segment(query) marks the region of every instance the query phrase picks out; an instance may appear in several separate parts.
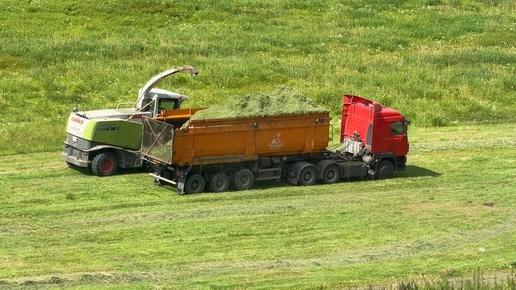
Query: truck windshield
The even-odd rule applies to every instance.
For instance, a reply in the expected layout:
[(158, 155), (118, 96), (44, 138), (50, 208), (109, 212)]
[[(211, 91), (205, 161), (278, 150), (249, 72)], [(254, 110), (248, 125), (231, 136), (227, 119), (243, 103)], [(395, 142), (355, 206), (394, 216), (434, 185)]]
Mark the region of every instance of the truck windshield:
[(399, 135), (404, 134), (404, 126), (403, 122), (399, 121), (391, 124), (391, 134), (394, 135)]

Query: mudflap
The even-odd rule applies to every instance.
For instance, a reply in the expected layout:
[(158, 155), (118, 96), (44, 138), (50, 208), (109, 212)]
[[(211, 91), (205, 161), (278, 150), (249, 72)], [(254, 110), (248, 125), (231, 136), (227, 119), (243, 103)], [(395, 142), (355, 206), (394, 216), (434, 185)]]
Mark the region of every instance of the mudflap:
[(178, 194), (183, 195), (185, 194), (184, 188), (185, 186), (186, 176), (182, 176), (177, 178), (177, 190)]

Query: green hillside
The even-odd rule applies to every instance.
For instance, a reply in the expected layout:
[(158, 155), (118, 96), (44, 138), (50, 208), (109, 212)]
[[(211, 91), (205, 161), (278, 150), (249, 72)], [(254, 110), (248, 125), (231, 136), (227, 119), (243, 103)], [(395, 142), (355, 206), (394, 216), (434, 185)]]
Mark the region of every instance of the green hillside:
[[(311, 0), (232, 1), (194, 0), (0, 0), (0, 289), (374, 289), (485, 289), (515, 289), (516, 257), (516, 67), (516, 3), (512, 0)], [(253, 190), (179, 196), (172, 188), (153, 186), (150, 175), (132, 169), (106, 179), (68, 168), (60, 158), (68, 114), (75, 105), (83, 110), (113, 108), (118, 104), (135, 102), (138, 91), (154, 74), (179, 65), (193, 65), (201, 73), (195, 77), (177, 74), (159, 85), (189, 96), (188, 107), (208, 107), (220, 104), (245, 104), (232, 96), (261, 96), (256, 105), (277, 87), (291, 87), (318, 106), (331, 110), (333, 132), (338, 134), (342, 94), (360, 95), (399, 110), (411, 120), (407, 169), (386, 180), (352, 180), (330, 185), (292, 186), (285, 182), (257, 183)]]
[(71, 108), (77, 104), (84, 109), (110, 108), (122, 102), (134, 102), (139, 88), (153, 75), (171, 67), (187, 64), (197, 67), (201, 74), (194, 79), (187, 76), (176, 77), (161, 85), (192, 97), (190, 107), (208, 106), (222, 102), (231, 96), (268, 92), (280, 85), (290, 86), (338, 115), (342, 94), (355, 94), (374, 99), (403, 112), (417, 126), (439, 126), (473, 122), (514, 122), (516, 114), (516, 57), (515, 44), (516, 4), (512, 0), (480, 1), (467, 0), (317, 1), (186, 1), (128, 0), (124, 1), (60, 0), (3, 0), (0, 15), (0, 154), (59, 150), (63, 140), (66, 118)]

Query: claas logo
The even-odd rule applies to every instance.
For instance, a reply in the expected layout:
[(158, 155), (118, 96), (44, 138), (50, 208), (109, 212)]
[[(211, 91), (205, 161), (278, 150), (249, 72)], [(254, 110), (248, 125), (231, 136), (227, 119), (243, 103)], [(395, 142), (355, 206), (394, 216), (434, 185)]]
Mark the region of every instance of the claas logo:
[(72, 121), (78, 123), (82, 125), (84, 121), (85, 120), (76, 117), (72, 117), (71, 120)]

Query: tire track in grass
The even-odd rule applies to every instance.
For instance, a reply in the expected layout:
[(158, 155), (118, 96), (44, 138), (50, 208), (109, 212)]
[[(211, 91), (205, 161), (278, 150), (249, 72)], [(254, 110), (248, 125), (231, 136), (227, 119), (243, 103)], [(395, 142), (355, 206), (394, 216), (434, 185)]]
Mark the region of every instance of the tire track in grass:
[(410, 153), (415, 154), (436, 151), (461, 151), (474, 149), (483, 150), (493, 148), (510, 148), (516, 146), (516, 137), (514, 133), (516, 130), (516, 124), (507, 123), (503, 124), (464, 125), (459, 127), (450, 126), (450, 127), (427, 128), (425, 129), (415, 127), (413, 131), (409, 131)]
[(485, 149), (505, 147), (516, 147), (516, 137), (503, 137), (501, 138), (496, 138), (484, 140), (462, 140), (459, 142), (456, 140), (448, 140), (420, 143), (412, 144), (410, 149), (411, 153), (423, 153), (435, 151), (462, 151), (470, 149)]
[(349, 250), (335, 253), (318, 258), (298, 259), (281, 259), (266, 261), (224, 262), (207, 262), (190, 265), (190, 270), (205, 275), (211, 274), (217, 276), (234, 272), (251, 271), (267, 271), (273, 269), (281, 269), (298, 270), (317, 267), (338, 267), (361, 264), (392, 261), (411, 258), (415, 258), (434, 255), (465, 247), (469, 244), (479, 244), (493, 238), (512, 233), (516, 234), (516, 229), (514, 225), (516, 222), (516, 215), (502, 223), (494, 226), (490, 228), (467, 232), (453, 233), (448, 235), (436, 236), (425, 238), (419, 238), (402, 243), (391, 243), (376, 247), (367, 247), (355, 250)]

